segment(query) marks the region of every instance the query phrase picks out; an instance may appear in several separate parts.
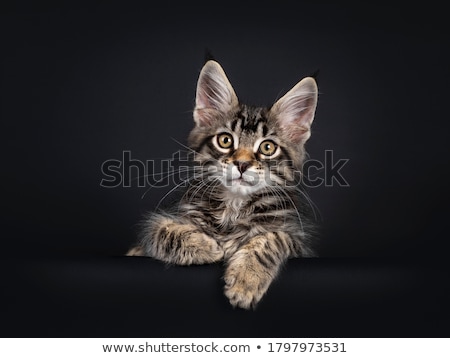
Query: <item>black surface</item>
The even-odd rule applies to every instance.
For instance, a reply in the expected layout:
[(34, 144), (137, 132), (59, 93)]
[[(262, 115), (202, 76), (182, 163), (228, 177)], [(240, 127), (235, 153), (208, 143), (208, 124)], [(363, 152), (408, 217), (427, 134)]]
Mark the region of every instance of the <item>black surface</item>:
[[(16, 4), (0, 5), (1, 67), (0, 94), (2, 129), (2, 205), (1, 228), (2, 336), (448, 336), (448, 281), (448, 165), (448, 109), (449, 57), (446, 11), (431, 4), (409, 4), (405, 6), (278, 3), (251, 5), (224, 3), (217, 7), (186, 2), (161, 4), (157, 8), (135, 8), (107, 3), (75, 8), (43, 3), (22, 7)], [(136, 224), (145, 210), (152, 210), (169, 188), (149, 190), (137, 186), (137, 171), (130, 172), (130, 187), (101, 188), (101, 164), (110, 159), (121, 160), (125, 150), (138, 160), (169, 158), (181, 148), (193, 124), (192, 115), (196, 82), (206, 47), (223, 66), (240, 98), (254, 104), (270, 104), (303, 77), (319, 70), (319, 104), (308, 149), (311, 158), (323, 161), (325, 151), (332, 150), (335, 159), (349, 159), (341, 172), (350, 186), (321, 186), (308, 191), (320, 211), (320, 259), (291, 262), (255, 313), (232, 310), (221, 293), (220, 266), (164, 269), (160, 264), (144, 259), (119, 258), (136, 238)]]
[(114, 257), (106, 259), (33, 260), (26, 263), (15, 261), (1, 266), (15, 277), (3, 283), (2, 323), (1, 330), (2, 336), (49, 337), (276, 337), (448, 337), (449, 305), (450, 294), (442, 289), (449, 284), (444, 270), (449, 268), (437, 262), (415, 261), (343, 259), (310, 259), (290, 261), (254, 312), (231, 308), (222, 292), (222, 268), (218, 265), (168, 268), (151, 259)]

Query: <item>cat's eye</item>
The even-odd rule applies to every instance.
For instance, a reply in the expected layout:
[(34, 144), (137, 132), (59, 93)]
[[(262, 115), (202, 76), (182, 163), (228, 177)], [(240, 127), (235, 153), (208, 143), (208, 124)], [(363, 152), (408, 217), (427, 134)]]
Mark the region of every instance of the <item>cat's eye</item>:
[(274, 155), (278, 147), (273, 141), (269, 140), (266, 140), (262, 142), (259, 147), (259, 152), (265, 156), (270, 156)]
[(219, 146), (220, 147), (224, 149), (228, 149), (232, 147), (233, 143), (233, 138), (231, 134), (226, 133), (222, 133), (217, 136), (217, 142)]

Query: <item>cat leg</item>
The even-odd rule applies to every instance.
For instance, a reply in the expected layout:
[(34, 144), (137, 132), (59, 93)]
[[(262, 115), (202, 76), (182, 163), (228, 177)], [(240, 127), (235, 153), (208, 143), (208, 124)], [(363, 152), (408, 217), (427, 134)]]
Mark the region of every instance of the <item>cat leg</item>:
[(292, 251), (292, 240), (286, 233), (280, 232), (260, 234), (252, 238), (239, 248), (230, 258), (228, 262), (224, 277), (225, 284), (225, 294), (232, 305), (245, 309), (254, 308), (263, 296), (278, 273), (280, 268), (290, 255)]
[(174, 217), (154, 214), (147, 221), (147, 223), (142, 233), (142, 238), (139, 251), (145, 256), (149, 256), (167, 263), (182, 265), (201, 264), (216, 262), (222, 259), (224, 254), (223, 250), (217, 241), (207, 235), (192, 223), (186, 222), (182, 222)]

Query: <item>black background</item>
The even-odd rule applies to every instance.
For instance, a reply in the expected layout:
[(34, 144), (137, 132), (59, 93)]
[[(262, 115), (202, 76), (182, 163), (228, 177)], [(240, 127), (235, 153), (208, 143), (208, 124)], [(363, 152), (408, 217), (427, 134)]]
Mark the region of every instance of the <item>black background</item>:
[[(174, 330), (146, 331), (144, 321), (113, 324), (115, 315), (142, 315), (145, 305), (142, 284), (146, 282), (144, 273), (159, 272), (159, 280), (194, 282), (198, 274), (211, 278), (222, 308), (226, 305), (219, 288), (221, 268), (166, 269), (149, 259), (119, 258), (135, 240), (136, 225), (145, 211), (153, 209), (168, 188), (148, 191), (132, 183), (131, 187), (101, 188), (101, 164), (108, 159), (120, 160), (125, 149), (139, 161), (167, 158), (181, 148), (191, 128), (196, 81), (203, 62), (205, 48), (209, 48), (223, 67), (241, 100), (265, 106), (277, 99), (301, 79), (319, 69), (319, 100), (312, 136), (306, 147), (312, 159), (323, 160), (325, 151), (333, 149), (334, 159), (349, 159), (341, 172), (350, 186), (322, 186), (310, 190), (310, 196), (319, 209), (321, 238), (318, 248), (321, 258), (304, 263), (290, 263), (287, 270), (319, 271), (319, 280), (309, 288), (315, 293), (300, 302), (317, 307), (317, 297), (322, 300), (320, 312), (329, 317), (334, 305), (327, 301), (327, 295), (335, 295), (339, 288), (319, 289), (333, 281), (334, 269), (347, 284), (338, 301), (348, 309), (325, 329), (318, 323), (300, 333), (316, 335), (385, 335), (414, 335), (406, 329), (411, 308), (426, 298), (427, 311), (419, 316), (435, 328), (418, 330), (418, 335), (446, 335), (441, 324), (428, 322), (430, 315), (444, 317), (442, 293), (447, 292), (446, 271), (448, 256), (448, 152), (447, 145), (449, 60), (445, 9), (411, 4), (405, 8), (380, 5), (295, 4), (283, 1), (256, 5), (166, 3), (144, 8), (105, 3), (75, 8), (41, 4), (22, 8), (2, 5), (1, 22), (1, 110), (3, 143), (2, 174), (2, 256), (10, 303), (24, 307), (33, 324), (11, 319), (4, 335), (126, 336), (141, 335), (190, 335)], [(376, 280), (404, 283), (374, 311), (362, 306), (357, 309), (347, 300), (361, 286), (370, 304), (378, 300), (369, 292), (388, 292), (388, 288), (376, 289)], [(344, 329), (338, 322), (346, 317), (361, 317), (369, 311), (372, 318), (382, 311), (387, 314), (375, 324)], [(261, 329), (252, 332), (251, 323), (266, 321), (256, 315), (242, 318), (248, 323), (236, 335), (264, 335)], [(87, 278), (93, 270), (102, 284), (116, 277), (119, 286), (95, 290)], [(402, 327), (378, 329), (400, 306)], [(288, 335), (290, 331), (273, 329), (280, 326), (287, 307), (266, 331), (267, 335)], [(53, 319), (54, 329), (39, 330), (42, 312)], [(211, 335), (232, 335), (232, 319)], [(162, 297), (178, 295), (185, 287), (172, 286)], [(97, 326), (87, 322), (103, 306)], [(192, 336), (212, 333), (198, 325)], [(358, 272), (363, 276), (348, 281), (346, 272)], [(266, 306), (275, 310), (277, 299), (268, 297)], [(76, 280), (64, 270), (79, 272)], [(279, 287), (293, 284), (280, 278)], [(77, 300), (94, 302), (76, 307)], [(30, 305), (29, 295), (36, 296), (35, 305)], [(329, 281), (320, 276), (321, 271), (328, 272)], [(230, 315), (252, 315), (226, 310)], [(144, 291), (154, 299), (159, 293)], [(111, 307), (102, 305), (107, 296)], [(169, 307), (180, 305), (175, 298)], [(136, 296), (139, 308), (132, 308)], [(65, 314), (72, 323), (66, 327)], [(373, 274), (363, 279), (365, 270)], [(430, 299), (431, 286), (436, 291)]]

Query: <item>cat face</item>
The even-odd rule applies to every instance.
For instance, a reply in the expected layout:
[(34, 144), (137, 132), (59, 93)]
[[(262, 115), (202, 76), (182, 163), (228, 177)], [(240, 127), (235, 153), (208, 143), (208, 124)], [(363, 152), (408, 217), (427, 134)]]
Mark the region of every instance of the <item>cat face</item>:
[(299, 156), (300, 152), (292, 151), (277, 132), (276, 122), (270, 120), (268, 111), (263, 109), (240, 105), (237, 112), (228, 114), (223, 120), (215, 122), (216, 126), (210, 126), (208, 135), (203, 137), (205, 141), (203, 147), (197, 149), (201, 158), (206, 159), (210, 178), (217, 178), (231, 194), (242, 195), (248, 195), (256, 192), (268, 186), (279, 185), (285, 186), (287, 181), (293, 181), (295, 166), (290, 159), (292, 156)]
[(189, 146), (197, 152), (196, 159), (203, 166), (202, 170), (208, 172), (208, 177), (217, 181), (232, 194), (239, 196), (250, 195), (268, 187), (294, 185), (296, 175), (300, 170), (304, 155), (304, 144), (310, 135), (310, 127), (313, 120), (317, 99), (317, 87), (313, 78), (305, 78), (270, 108), (252, 107), (240, 103), (223, 70), (217, 62), (208, 61), (202, 69), (197, 86), (196, 104), (194, 112), (195, 127), (190, 134)]
[[(247, 195), (255, 192), (263, 188), (268, 185), (274, 185), (271, 173), (277, 168), (271, 168), (280, 156), (281, 152), (281, 148), (278, 139), (271, 129), (269, 133), (268, 121), (262, 117), (260, 111), (243, 107), (241, 111), (233, 116), (233, 121), (228, 121), (224, 127), (217, 128), (214, 135), (211, 140), (212, 145), (209, 149), (208, 154), (215, 157), (220, 164), (218, 175), (219, 179), (226, 188), (232, 193), (240, 195)], [(215, 155), (214, 151), (221, 154), (219, 156)]]

